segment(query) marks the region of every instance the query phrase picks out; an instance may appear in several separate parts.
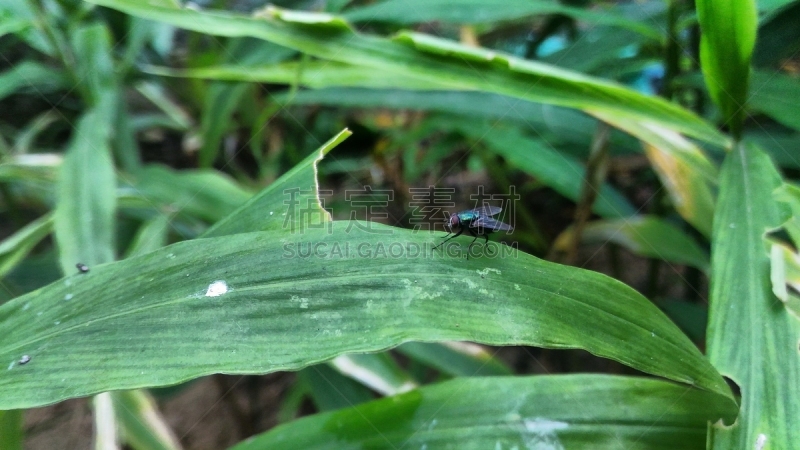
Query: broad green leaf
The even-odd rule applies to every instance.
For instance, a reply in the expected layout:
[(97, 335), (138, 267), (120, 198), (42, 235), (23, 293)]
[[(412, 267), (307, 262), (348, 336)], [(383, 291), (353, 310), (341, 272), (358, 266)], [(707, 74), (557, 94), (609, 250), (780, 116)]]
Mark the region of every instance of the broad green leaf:
[(392, 358), (388, 353), (378, 353), (374, 354), (358, 354), (342, 355), (331, 360), (330, 365), (342, 374), (356, 380), (371, 389), (383, 395), (392, 395), (408, 391), (417, 387), (416, 383), (409, 376)]
[[(636, 254), (677, 264), (688, 265), (707, 272), (710, 265), (708, 254), (693, 240), (683, 232), (668, 222), (656, 217), (648, 216), (637, 216), (623, 219), (595, 221), (586, 224), (581, 235), (581, 242), (588, 244), (601, 244), (612, 242), (621, 246)], [(564, 250), (573, 238), (573, 228), (564, 231), (556, 240), (553, 246)]]
[(0, 448), (7, 450), (22, 450), (23, 432), (23, 411), (19, 410), (11, 410), (7, 411), (0, 411)]
[(800, 399), (797, 395), (797, 388), (800, 384), (800, 359), (797, 354), (800, 337), (800, 323), (772, 293), (769, 275), (769, 254), (763, 240), (764, 232), (782, 223), (785, 211), (772, 197), (772, 192), (781, 185), (781, 179), (768, 157), (757, 146), (741, 144), (726, 157), (720, 176), (720, 193), (717, 204), (712, 245), (712, 270), (708, 334), (708, 352), (710, 360), (720, 372), (734, 381), (742, 389), (741, 408), (737, 422), (730, 426), (713, 425), (710, 430), (710, 442), (718, 449), (743, 448), (790, 448), (800, 441), (800, 431), (792, 419), (800, 416)]
[(800, 97), (800, 79), (777, 73), (755, 71), (753, 74), (752, 85), (748, 99), (749, 109), (762, 112), (784, 125), (800, 131), (800, 106), (796, 100)]
[(598, 118), (621, 128), (627, 126), (626, 130), (643, 141), (645, 153), (672, 201), (674, 207), (685, 220), (706, 236), (710, 236), (714, 211), (714, 193), (712, 189), (717, 183), (717, 169), (699, 147), (675, 132), (657, 125), (645, 123), (634, 123), (620, 124), (620, 118), (604, 114), (595, 114)]
[(639, 22), (623, 16), (611, 8), (600, 11), (571, 7), (552, 0), (443, 0), (432, 2), (424, 0), (387, 0), (352, 9), (345, 12), (344, 17), (352, 22), (386, 22), (402, 24), (412, 24), (422, 22), (470, 23), (475, 24), (512, 20), (517, 21), (537, 15), (554, 14), (561, 14), (592, 23), (616, 26), (633, 30), (655, 40), (662, 40), (663, 32), (646, 22)]
[(12, 68), (0, 73), (0, 100), (19, 91), (27, 91), (39, 95), (60, 90), (67, 89), (69, 85), (68, 79), (59, 68), (50, 67), (34, 61), (26, 60)]
[(696, 0), (696, 10), (701, 31), (700, 54), (701, 68), (711, 97), (721, 110), (724, 122), (730, 129), (737, 139), (741, 134), (747, 98), (751, 58), (755, 44), (758, 17), (755, 0)]
[(501, 375), (511, 375), (512, 371), (500, 361), (494, 358), (491, 353), (482, 346), (468, 342), (448, 342), (436, 343), (408, 342), (397, 347), (397, 351), (417, 361), (430, 366), (446, 374), (454, 376), (478, 376)]
[(439, 84), (446, 82), (451, 90), (481, 90), (545, 103), (613, 114), (632, 122), (647, 120), (707, 141), (725, 145), (726, 139), (710, 125), (685, 109), (658, 98), (646, 96), (617, 84), (489, 50), (465, 46), (451, 41), (413, 32), (402, 32), (390, 39), (355, 33), (343, 19), (330, 15), (268, 8), (254, 18), (228, 13), (151, 6), (132, 0), (92, 0), (92, 2), (117, 9), (140, 17), (163, 21), (187, 29), (223, 36), (253, 36), (318, 57)]
[(158, 410), (156, 403), (146, 391), (140, 390), (120, 391), (111, 393), (112, 406), (122, 428), (124, 441), (128, 443), (134, 450), (176, 450), (181, 448), (180, 443)]
[(0, 279), (16, 266), (22, 259), (26, 257), (35, 246), (51, 233), (53, 225), (53, 219), (52, 214), (47, 214), (30, 223), (25, 226), (12, 235), (0, 242)]
[[(482, 123), (462, 120), (453, 122), (452, 126), (476, 142), (484, 142), (491, 151), (498, 154), (507, 160), (511, 166), (516, 167), (536, 178), (543, 184), (574, 201), (578, 200), (586, 169), (579, 161), (555, 150), (545, 141), (523, 135), (517, 129)], [(595, 212), (605, 217), (618, 218), (633, 215), (635, 210), (625, 198), (607, 183), (601, 190), (593, 207)]]
[(116, 185), (115, 174), (109, 146), (113, 114), (107, 107), (94, 107), (79, 120), (76, 131), (60, 169), (58, 183), (58, 200), (55, 211), (54, 222), (55, 237), (59, 248), (61, 265), (67, 274), (73, 271), (76, 263), (82, 263), (90, 266), (114, 260), (114, 228), (113, 223), (116, 199)]
[(461, 378), (425, 387), (400, 395), (370, 402), (354, 408), (309, 416), (280, 426), (234, 446), (231, 450), (328, 449), (400, 448), (427, 449), (565, 449), (581, 448), (604, 449), (705, 449), (706, 422), (717, 418), (720, 411), (713, 406), (714, 398), (707, 392), (653, 379), (616, 376), (580, 374), (572, 375), (517, 377), (485, 377)]
[(330, 214), (321, 207), (318, 192), (319, 188), (316, 174), (317, 168), (316, 164), (333, 148), (352, 134), (349, 130), (344, 129), (275, 182), (225, 218), (216, 223), (203, 236), (212, 237), (259, 230), (282, 230), (294, 232), (303, 228), (301, 224), (309, 220), (319, 224), (330, 221)]
[[(326, 227), (306, 229), (303, 234), (276, 230), (181, 242), (138, 257), (93, 267), (89, 274), (76, 274), (0, 306), (0, 321), (7, 332), (0, 336), (0, 358), (10, 365), (0, 381), (0, 409), (31, 407), (103, 391), (174, 384), (211, 373), (265, 373), (280, 370), (293, 370), (346, 353), (376, 352), (409, 341), (442, 341), (465, 340), (494, 345), (530, 345), (557, 348), (581, 348), (647, 372), (716, 392), (723, 403), (730, 400), (729, 388), (690, 341), (656, 307), (631, 288), (599, 273), (547, 262), (505, 247), (494, 250), (504, 256), (463, 258), (469, 239), (456, 240), (446, 254), (431, 254), (432, 235), (365, 222), (329, 222)], [(33, 360), (22, 367), (15, 362), (26, 353)], [(308, 298), (305, 309), (296, 298)], [(592, 333), (586, 333), (586, 322), (592, 322)]]

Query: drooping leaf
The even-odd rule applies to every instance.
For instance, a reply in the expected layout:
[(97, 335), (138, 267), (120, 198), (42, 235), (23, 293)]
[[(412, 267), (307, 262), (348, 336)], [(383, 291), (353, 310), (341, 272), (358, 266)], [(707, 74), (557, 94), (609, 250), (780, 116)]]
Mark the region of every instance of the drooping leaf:
[[(699, 147), (674, 131), (657, 125), (644, 123), (627, 123), (627, 130), (643, 141), (645, 153), (670, 197), (675, 208), (685, 220), (706, 236), (710, 236), (714, 211), (714, 188), (717, 182), (717, 169)], [(594, 114), (600, 119), (621, 127), (620, 118), (604, 114)]]
[(391, 39), (368, 36), (356, 33), (340, 18), (326, 14), (282, 10), (270, 7), (253, 18), (234, 14), (146, 5), (132, 0), (91, 0), (96, 3), (142, 17), (167, 22), (184, 28), (222, 36), (253, 36), (318, 57), (374, 69), (438, 84), (446, 81), (451, 89), (464, 90), (476, 89), (546, 103), (617, 115), (628, 121), (637, 122), (645, 120), (721, 145), (727, 142), (714, 128), (690, 112), (662, 99), (646, 96), (616, 84), (535, 62), (517, 58), (486, 49), (470, 47), (420, 33), (402, 32)]
[(769, 277), (769, 254), (763, 240), (764, 233), (780, 224), (785, 218), (783, 208), (772, 197), (772, 193), (781, 183), (780, 177), (768, 157), (756, 146), (741, 144), (727, 156), (720, 175), (720, 191), (715, 219), (712, 246), (712, 270), (708, 335), (708, 357), (722, 374), (731, 378), (742, 389), (741, 408), (737, 422), (728, 428), (718, 425), (710, 427), (710, 440), (715, 448), (790, 448), (800, 441), (800, 431), (789, 418), (800, 417), (800, 399), (796, 394), (796, 387), (800, 385), (800, 359), (797, 354), (800, 337), (800, 321), (789, 313), (780, 300), (773, 295)]
[(557, 376), (460, 378), (339, 411), (314, 415), (288, 423), (234, 446), (231, 450), (292, 449), (361, 449), (365, 448), (482, 449), (500, 448), (553, 449), (589, 448), (598, 449), (705, 449), (706, 421), (716, 419), (720, 411), (713, 406), (713, 396), (706, 392), (652, 379), (602, 375), (561, 375)]

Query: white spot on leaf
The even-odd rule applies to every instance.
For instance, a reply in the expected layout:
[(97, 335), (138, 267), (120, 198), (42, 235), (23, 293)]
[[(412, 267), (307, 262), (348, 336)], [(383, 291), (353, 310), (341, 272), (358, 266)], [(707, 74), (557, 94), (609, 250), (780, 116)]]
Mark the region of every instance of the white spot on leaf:
[(73, 294), (69, 293), (65, 295), (64, 300), (67, 301), (71, 300), (73, 298)]
[(217, 280), (210, 284), (207, 289), (205, 295), (207, 297), (217, 297), (222, 295), (228, 292), (228, 287), (226, 282), (221, 280)]
[(762, 433), (763, 434), (759, 434), (756, 440), (754, 448), (756, 450), (762, 450), (766, 444), (767, 440), (767, 436), (766, 435)]

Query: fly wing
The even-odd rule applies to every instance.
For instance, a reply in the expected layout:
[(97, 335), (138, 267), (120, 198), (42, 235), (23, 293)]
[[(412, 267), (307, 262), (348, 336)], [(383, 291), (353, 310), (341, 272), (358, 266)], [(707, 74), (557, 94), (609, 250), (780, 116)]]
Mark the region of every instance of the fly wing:
[(481, 228), (493, 231), (509, 231), (513, 230), (513, 227), (505, 223), (501, 222), (489, 217), (483, 216), (477, 219), (470, 224), (470, 228)]
[(479, 216), (485, 216), (490, 217), (495, 215), (501, 212), (502, 208), (496, 206), (488, 205), (484, 205), (480, 207), (474, 209), (471, 211)]

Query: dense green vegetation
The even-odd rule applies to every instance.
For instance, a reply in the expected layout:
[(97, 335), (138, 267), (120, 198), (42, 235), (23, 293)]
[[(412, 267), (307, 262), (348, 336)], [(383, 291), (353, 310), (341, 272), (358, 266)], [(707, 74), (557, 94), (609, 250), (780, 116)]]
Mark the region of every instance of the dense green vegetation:
[[(651, 448), (788, 449), (800, 442), (800, 252), (800, 32), (800, 2), (731, 0), (612, 2), (528, 0), (282, 0), (277, 7), (257, 1), (99, 0), (0, 0), (0, 429), (0, 449), (19, 449), (31, 435), (24, 411), (77, 398), (92, 399), (95, 448), (189, 449), (188, 429), (171, 429), (154, 399), (177, 397), (199, 378), (241, 375), (216, 402), (249, 386), (250, 416), (232, 405), (241, 426), (233, 449), (448, 448)], [(441, 246), (446, 214), (473, 208), (485, 201), (503, 209), (495, 216), (515, 229), (494, 233), (488, 243), (474, 227)], [(291, 372), (276, 404), (257, 404), (269, 373)], [(268, 430), (254, 416), (270, 415)]]

